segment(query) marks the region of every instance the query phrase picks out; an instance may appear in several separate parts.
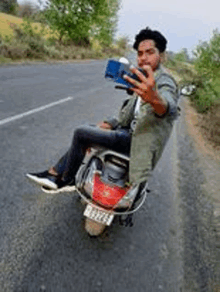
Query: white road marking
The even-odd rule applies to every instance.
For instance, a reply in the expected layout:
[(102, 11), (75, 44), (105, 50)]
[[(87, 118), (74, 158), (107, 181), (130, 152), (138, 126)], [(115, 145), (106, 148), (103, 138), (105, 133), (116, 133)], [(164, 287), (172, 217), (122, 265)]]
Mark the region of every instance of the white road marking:
[(40, 107), (23, 113), (17, 115), (1, 120), (0, 121), (0, 126), (1, 126), (8, 123), (22, 118), (33, 114), (44, 110), (46, 109), (60, 104), (74, 99), (74, 97), (68, 97), (63, 99), (62, 99)]

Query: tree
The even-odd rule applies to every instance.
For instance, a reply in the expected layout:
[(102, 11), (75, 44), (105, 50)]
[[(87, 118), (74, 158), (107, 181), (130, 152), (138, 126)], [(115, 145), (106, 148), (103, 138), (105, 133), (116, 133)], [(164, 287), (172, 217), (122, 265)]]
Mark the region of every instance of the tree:
[(205, 77), (210, 78), (214, 78), (214, 80), (218, 74), (219, 76), (220, 62), (220, 33), (217, 29), (213, 31), (213, 36), (212, 36), (210, 41), (208, 42), (200, 42), (200, 43), (197, 47), (194, 53), (196, 57), (195, 65), (195, 69), (202, 75)]
[(28, 1), (25, 2), (19, 5), (18, 14), (21, 17), (25, 17), (30, 18), (34, 16), (34, 14), (36, 14), (39, 10), (38, 6), (33, 4), (32, 2)]
[(114, 35), (116, 31), (118, 18), (117, 17), (117, 12), (119, 11), (121, 3), (121, 0), (99, 0), (96, 2), (99, 2), (99, 6), (94, 17), (94, 19), (90, 32), (91, 37), (96, 38), (98, 39), (100, 43), (104, 46), (109, 46), (113, 41)]
[(129, 37), (127, 36), (121, 36), (123, 37), (119, 37), (116, 41), (116, 46), (121, 49), (123, 50), (127, 50), (129, 47)]
[(117, 12), (120, 6), (120, 0), (49, 0), (47, 4), (44, 14), (47, 21), (49, 25), (53, 30), (58, 32), (60, 41), (65, 37), (71, 40), (76, 44), (83, 45), (88, 45), (90, 41), (90, 37), (97, 38), (101, 39), (104, 43), (108, 44), (111, 43), (116, 28), (117, 18)]
[(0, 5), (0, 11), (4, 12), (5, 13), (12, 14), (16, 14), (17, 6), (17, 0), (1, 0)]
[(185, 48), (184, 47), (181, 51), (176, 54), (175, 54), (174, 58), (176, 61), (185, 62), (189, 62), (190, 60), (189, 53), (188, 55), (188, 50)]
[(215, 103), (217, 100), (219, 103), (219, 92), (218, 87), (220, 75), (220, 34), (218, 30), (214, 30), (210, 41), (201, 41), (194, 52), (196, 58), (194, 61), (194, 68), (196, 73), (195, 84), (197, 88), (196, 94), (194, 98), (194, 101), (197, 107), (200, 112), (207, 112)]

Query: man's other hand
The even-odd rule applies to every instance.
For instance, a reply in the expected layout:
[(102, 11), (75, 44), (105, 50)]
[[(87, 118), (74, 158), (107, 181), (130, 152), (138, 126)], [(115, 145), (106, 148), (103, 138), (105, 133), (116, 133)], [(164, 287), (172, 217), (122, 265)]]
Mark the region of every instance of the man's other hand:
[(109, 123), (105, 122), (99, 122), (97, 125), (99, 128), (107, 130), (112, 130), (112, 127)]

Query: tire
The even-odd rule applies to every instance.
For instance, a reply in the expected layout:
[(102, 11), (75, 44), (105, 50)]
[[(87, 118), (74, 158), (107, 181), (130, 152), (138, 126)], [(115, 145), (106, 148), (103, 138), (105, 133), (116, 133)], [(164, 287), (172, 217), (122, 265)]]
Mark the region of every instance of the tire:
[(90, 236), (100, 236), (98, 235), (102, 234), (106, 227), (107, 226), (103, 224), (90, 219), (90, 218), (85, 217), (85, 229)]

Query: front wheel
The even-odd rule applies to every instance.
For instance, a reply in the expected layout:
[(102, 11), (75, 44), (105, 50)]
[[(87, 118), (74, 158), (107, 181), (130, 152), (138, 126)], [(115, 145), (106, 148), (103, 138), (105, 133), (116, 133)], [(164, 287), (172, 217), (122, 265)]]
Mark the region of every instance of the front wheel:
[(91, 237), (92, 236), (99, 236), (104, 230), (106, 226), (106, 225), (103, 224), (95, 221), (91, 219), (86, 217), (85, 220), (85, 229)]

